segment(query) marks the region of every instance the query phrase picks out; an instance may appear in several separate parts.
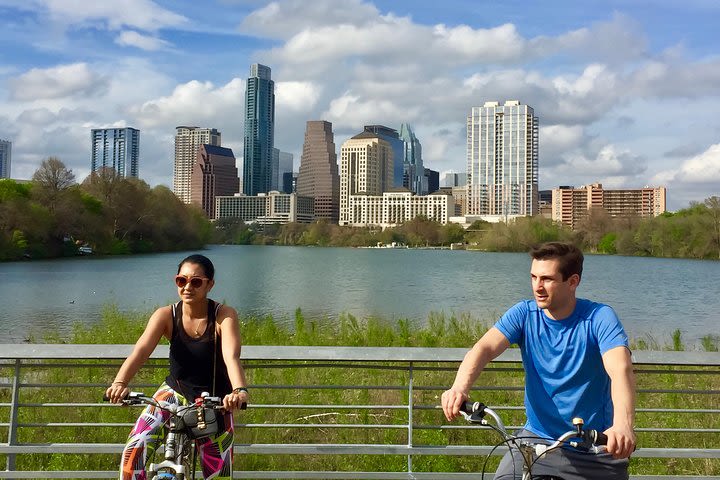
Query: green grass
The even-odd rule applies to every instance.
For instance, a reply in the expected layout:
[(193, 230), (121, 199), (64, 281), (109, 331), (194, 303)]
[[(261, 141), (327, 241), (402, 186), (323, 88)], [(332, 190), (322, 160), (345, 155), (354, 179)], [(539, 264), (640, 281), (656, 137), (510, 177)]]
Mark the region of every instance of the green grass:
[[(238, 422), (252, 424), (324, 424), (320, 427), (237, 428), (236, 443), (335, 443), (408, 444), (407, 408), (339, 409), (332, 405), (406, 405), (410, 378), (405, 363), (375, 362), (355, 365), (339, 362), (325, 362), (322, 366), (304, 361), (247, 361), (245, 365), (251, 388), (251, 408), (236, 417)], [(321, 345), (415, 347), (468, 347), (485, 332), (490, 322), (467, 315), (431, 314), (423, 327), (406, 318), (392, 322), (376, 317), (361, 319), (345, 313), (336, 319), (307, 319), (299, 309), (291, 321), (279, 322), (270, 317), (241, 318), (244, 345)], [(485, 429), (437, 429), (448, 424), (437, 407), (441, 392), (452, 383), (457, 365), (434, 362), (413, 364), (413, 445), (494, 445), (500, 438)], [(638, 366), (638, 408), (720, 409), (720, 376), (716, 367), (688, 367)], [(70, 370), (60, 361), (23, 368), (22, 382), (52, 384), (58, 387), (23, 387), (20, 402), (43, 403), (66, 401), (96, 403), (119, 365), (88, 360)], [(407, 468), (405, 456), (383, 455), (246, 455), (236, 457), (236, 470), (274, 470), (403, 471)], [(143, 330), (148, 314), (126, 314), (108, 306), (99, 325), (76, 327), (71, 337), (46, 336), (46, 340), (76, 344), (132, 344)], [(95, 422), (132, 423), (140, 412), (136, 409), (103, 405), (61, 409), (50, 407), (20, 407), (20, 422)], [(481, 377), (474, 397), (492, 406), (522, 405), (523, 372), (520, 365), (491, 364)], [(129, 427), (96, 428), (60, 426), (44, 428), (27, 426), (18, 430), (20, 443), (124, 442)], [(17, 469), (116, 470), (120, 455), (20, 455), (17, 460)], [(632, 474), (720, 475), (720, 462), (701, 459), (632, 459)], [(720, 428), (720, 416), (697, 413), (639, 411), (637, 428)], [(720, 435), (714, 433), (639, 432), (640, 447), (689, 447), (720, 448)], [(415, 456), (412, 467), (417, 471), (478, 472), (482, 466), (482, 456)], [(133, 388), (151, 393), (166, 375), (166, 361), (150, 361), (133, 381)], [(634, 339), (633, 348), (684, 350), (679, 332), (664, 346), (650, 337)], [(525, 421), (522, 410), (500, 410), (507, 425), (520, 425)], [(327, 405), (322, 409), (303, 408), (291, 409), (262, 408), (269, 405)], [(704, 350), (717, 351), (718, 337), (708, 336), (701, 342)], [(393, 424), (402, 428), (357, 428), (354, 425)], [(2, 366), (0, 377), (13, 377), (12, 366)], [(0, 389), (0, 402), (9, 401), (9, 388)], [(685, 390), (690, 393), (656, 393), (660, 390)], [(500, 457), (490, 459), (492, 472)], [(319, 388), (326, 385), (345, 386), (333, 389)], [(0, 407), (6, 419), (9, 407)], [(65, 387), (69, 383), (82, 386)]]

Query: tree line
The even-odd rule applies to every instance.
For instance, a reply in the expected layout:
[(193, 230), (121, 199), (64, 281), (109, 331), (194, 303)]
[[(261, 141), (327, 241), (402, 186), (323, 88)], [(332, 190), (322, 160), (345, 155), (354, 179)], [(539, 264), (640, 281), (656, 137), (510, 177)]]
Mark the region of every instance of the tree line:
[(93, 173), (78, 184), (74, 175), (56, 156), (44, 160), (28, 183), (0, 179), (0, 260), (13, 260), (25, 257), (42, 258), (76, 255), (79, 247), (87, 245), (99, 254), (120, 254), (197, 249), (209, 243), (362, 247), (396, 243), (413, 247), (462, 245), (466, 248), (490, 251), (523, 252), (535, 244), (547, 241), (569, 241), (592, 253), (709, 259), (720, 259), (720, 197), (714, 196), (674, 213), (666, 213), (654, 218), (611, 217), (602, 209), (591, 209), (574, 231), (541, 216), (520, 218), (508, 223), (475, 222), (466, 229), (457, 224), (442, 225), (421, 216), (396, 227), (383, 229), (340, 226), (321, 221), (309, 224), (260, 225), (229, 218), (217, 220), (213, 225), (199, 208), (182, 202), (165, 186), (149, 187), (143, 180), (121, 177), (113, 169), (105, 168)]
[(541, 216), (519, 218), (509, 223), (475, 222), (466, 229), (457, 224), (443, 225), (421, 216), (394, 228), (347, 227), (323, 222), (308, 224), (262, 225), (246, 224), (238, 219), (223, 219), (216, 221), (213, 242), (229, 244), (262, 244), (324, 246), (350, 246), (357, 247), (396, 243), (412, 247), (462, 245), (466, 248), (498, 252), (526, 252), (531, 246), (548, 241), (568, 241), (577, 244), (586, 252), (624, 255), (707, 259), (720, 259), (720, 197), (713, 196), (700, 203), (692, 203), (688, 208), (654, 217), (611, 217), (602, 209), (591, 209), (575, 231)]
[(7, 179), (0, 180), (0, 260), (13, 260), (25, 257), (42, 258), (76, 255), (80, 246), (88, 246), (95, 252), (103, 254), (120, 254), (180, 250), (201, 248), (210, 240), (212, 227), (201, 210), (184, 204), (166, 186), (151, 187), (142, 180), (122, 177), (109, 167), (93, 173), (80, 183), (76, 182), (75, 175), (57, 157), (50, 157), (43, 161), (29, 182), (18, 182)]

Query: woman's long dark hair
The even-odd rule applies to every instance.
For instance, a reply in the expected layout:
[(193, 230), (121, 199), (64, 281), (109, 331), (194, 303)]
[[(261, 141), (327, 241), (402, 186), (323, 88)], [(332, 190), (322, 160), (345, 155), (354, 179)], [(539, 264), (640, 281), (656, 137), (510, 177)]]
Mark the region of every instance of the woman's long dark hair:
[(179, 263), (178, 268), (178, 275), (184, 263), (189, 263), (199, 265), (203, 268), (205, 274), (208, 279), (213, 280), (215, 271), (214, 266), (210, 259), (203, 255), (199, 254), (194, 254), (185, 258)]

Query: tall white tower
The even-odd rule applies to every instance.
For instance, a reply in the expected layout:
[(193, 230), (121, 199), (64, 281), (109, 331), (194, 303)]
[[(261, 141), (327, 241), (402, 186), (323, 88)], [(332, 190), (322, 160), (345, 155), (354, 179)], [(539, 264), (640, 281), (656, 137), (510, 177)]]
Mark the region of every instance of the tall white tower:
[(467, 186), (468, 198), (467, 211), (468, 215), (534, 215), (538, 213), (538, 120), (532, 108), (517, 101), (506, 101), (504, 105), (494, 102), (487, 102), (481, 107), (473, 107), (467, 119)]

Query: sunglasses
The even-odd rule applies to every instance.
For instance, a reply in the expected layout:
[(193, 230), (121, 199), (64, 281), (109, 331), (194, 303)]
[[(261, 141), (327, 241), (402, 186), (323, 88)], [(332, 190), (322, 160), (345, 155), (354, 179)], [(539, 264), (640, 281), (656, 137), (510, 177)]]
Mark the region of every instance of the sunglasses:
[(175, 283), (179, 288), (183, 288), (189, 283), (191, 287), (195, 288), (199, 288), (203, 285), (205, 281), (210, 280), (205, 277), (189, 277), (182, 275), (177, 275), (175, 278)]

